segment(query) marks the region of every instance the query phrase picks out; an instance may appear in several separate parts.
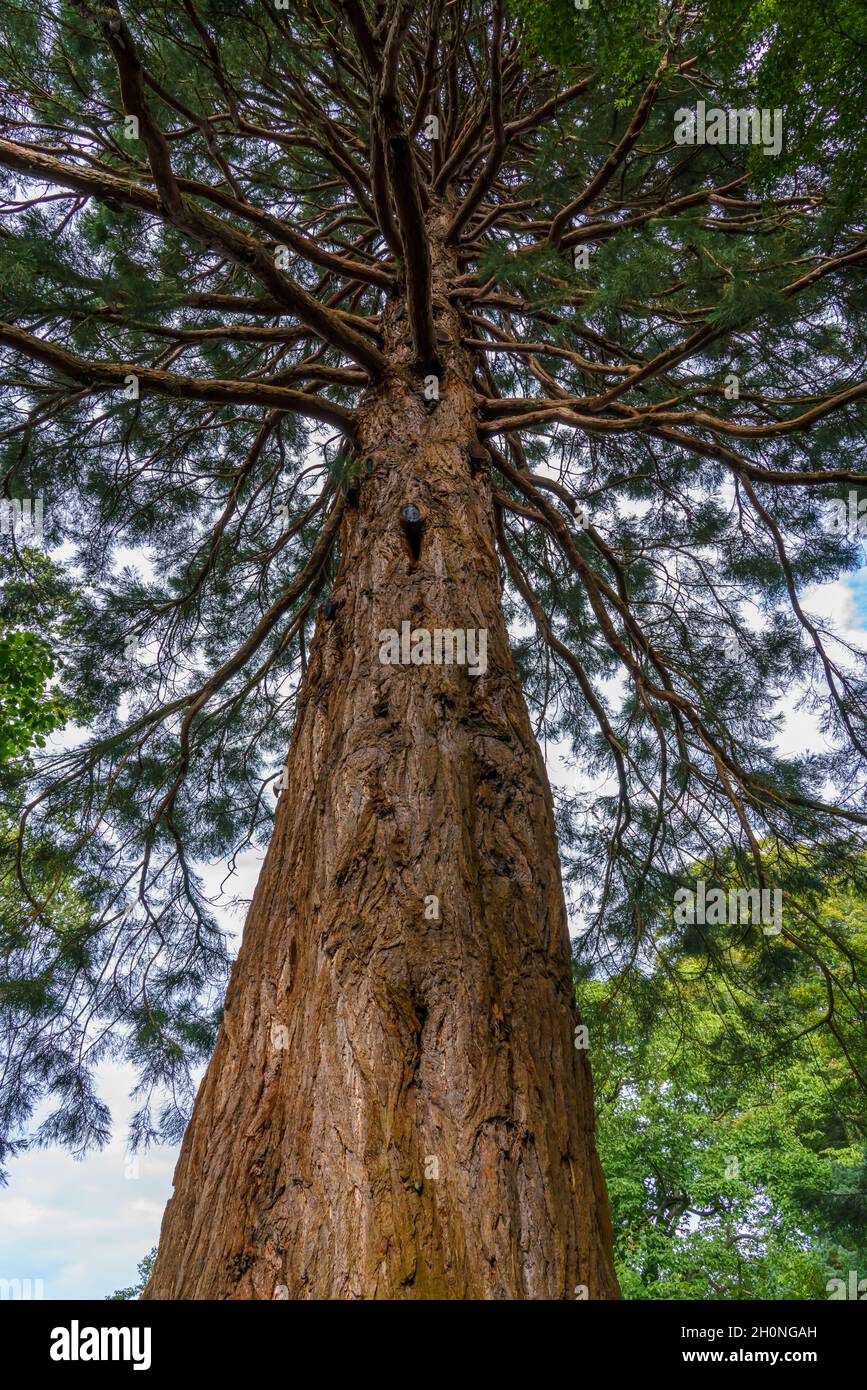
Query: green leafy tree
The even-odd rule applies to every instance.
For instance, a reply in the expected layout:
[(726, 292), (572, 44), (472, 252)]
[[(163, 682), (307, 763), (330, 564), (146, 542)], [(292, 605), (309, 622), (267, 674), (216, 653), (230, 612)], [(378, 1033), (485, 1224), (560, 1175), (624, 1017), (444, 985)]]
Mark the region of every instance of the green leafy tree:
[(726, 928), (660, 932), (654, 970), (622, 980), (586, 981), (579, 988), (583, 1014), (598, 1045), (599, 1141), (612, 1201), (618, 1271), (624, 1296), (648, 1299), (827, 1299), (830, 1279), (867, 1279), (867, 1188), (864, 1181), (867, 1135), (861, 1080), (867, 1071), (864, 1002), (848, 962), (862, 954), (867, 934), (865, 902), (844, 893), (830, 894), (818, 918), (834, 953), (842, 990), (830, 997), (822, 968), (782, 940), (769, 948), (757, 931)]
[(44, 700), (45, 686), (53, 671), (50, 652), (46, 644), (30, 633), (14, 632), (0, 636), (0, 718), (2, 725), (0, 736), (0, 758), (4, 761), (24, 751), (33, 743), (45, 747), (45, 734), (60, 723), (56, 709)]
[(47, 735), (59, 728), (74, 714), (74, 699), (60, 687), (64, 665), (63, 653), (74, 639), (75, 604), (74, 587), (61, 568), (35, 549), (11, 550), (0, 552), (0, 766), (26, 753), (31, 747), (44, 748)]
[(156, 1246), (138, 1264), (137, 1269), (139, 1278), (136, 1285), (117, 1290), (113, 1294), (105, 1296), (107, 1301), (129, 1301), (139, 1299), (144, 1290), (153, 1270), (157, 1252)]

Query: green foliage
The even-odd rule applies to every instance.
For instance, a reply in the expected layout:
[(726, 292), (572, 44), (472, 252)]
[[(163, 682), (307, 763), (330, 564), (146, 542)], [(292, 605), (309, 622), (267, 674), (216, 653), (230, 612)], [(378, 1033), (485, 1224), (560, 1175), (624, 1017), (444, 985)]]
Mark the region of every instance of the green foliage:
[[(579, 997), (591, 1040), (598, 1108), (598, 1141), (612, 1205), (618, 1270), (624, 1297), (643, 1299), (827, 1299), (829, 1279), (867, 1276), (867, 1125), (862, 1097), (867, 1060), (863, 1002), (852, 978), (828, 1028), (829, 991), (820, 967), (784, 939), (773, 945), (728, 926), (716, 934), (708, 927), (687, 935), (671, 930), (655, 939), (654, 963), (647, 973), (579, 983)], [(816, 921), (842, 955), (862, 952), (867, 938), (867, 899), (840, 891), (828, 896)]]
[(140, 1298), (151, 1276), (158, 1248), (154, 1247), (137, 1266), (139, 1281), (133, 1286), (117, 1290), (112, 1294), (106, 1296), (106, 1301), (132, 1301)]
[[(819, 170), (850, 207), (864, 190), (867, 165), (867, 134), (863, 114), (867, 106), (867, 66), (863, 60), (867, 34), (867, 16), (860, 0), (735, 0), (707, 0), (696, 13), (688, 45), (701, 70), (717, 85), (722, 104), (784, 110), (786, 135), (783, 156), (778, 162), (756, 156), (752, 172), (766, 183), (807, 170)], [(510, 0), (510, 8), (524, 20), (529, 47), (568, 72), (579, 72), (591, 64), (610, 85), (614, 105), (627, 108), (635, 86), (652, 79), (672, 35), (683, 32), (686, 7), (669, 0), (592, 0), (582, 10), (571, 0)]]
[(650, 66), (659, 60), (664, 30), (658, 22), (661, 6), (648, 0), (613, 0), (603, 5), (590, 0), (586, 8), (580, 8), (571, 0), (510, 0), (510, 7), (525, 21), (528, 41), (537, 52), (566, 70), (595, 59), (602, 72), (610, 76), (621, 93), (642, 77)]
[(0, 763), (23, 752), (33, 743), (40, 747), (45, 747), (45, 735), (64, 721), (56, 699), (45, 698), (46, 686), (54, 671), (49, 648), (46, 643), (30, 632), (13, 632), (0, 635)]
[(71, 693), (61, 687), (66, 664), (62, 652), (67, 650), (75, 613), (74, 587), (61, 568), (34, 549), (8, 554), (0, 553), (0, 766), (26, 753), (33, 746), (44, 748), (47, 735), (62, 726), (74, 713), (77, 705)]

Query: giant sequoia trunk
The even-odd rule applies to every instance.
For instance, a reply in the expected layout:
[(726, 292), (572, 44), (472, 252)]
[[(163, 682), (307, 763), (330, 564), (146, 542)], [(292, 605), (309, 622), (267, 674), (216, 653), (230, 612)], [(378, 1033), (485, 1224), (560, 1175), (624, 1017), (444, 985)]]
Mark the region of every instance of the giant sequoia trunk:
[[(227, 994), (224, 1022), (184, 1140), (147, 1298), (525, 1299), (616, 1296), (607, 1197), (594, 1143), (590, 1067), (573, 1042), (577, 1016), (549, 786), (510, 655), (503, 613), (489, 479), (467, 450), (476, 441), (470, 359), (458, 345), (458, 324), (442, 293), (457, 271), (434, 237), (434, 301), (443, 361), (439, 403), (428, 404), (410, 370), (407, 319), (395, 299), (386, 311), (385, 344), (394, 369), (363, 405), (359, 454), (375, 464), (346, 508), (332, 617), (321, 615), (302, 692), (275, 827)], [(487, 670), (475, 676), (459, 664), (382, 664), (380, 632), (411, 628), (487, 631)], [(417, 559), (400, 510), (411, 502), (422, 515)]]

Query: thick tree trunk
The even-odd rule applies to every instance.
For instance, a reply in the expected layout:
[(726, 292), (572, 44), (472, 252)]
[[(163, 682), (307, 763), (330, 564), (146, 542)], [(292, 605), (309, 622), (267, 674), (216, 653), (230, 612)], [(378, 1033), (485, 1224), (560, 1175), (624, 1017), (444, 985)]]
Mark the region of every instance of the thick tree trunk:
[[(470, 362), (458, 345), (457, 321), (443, 296), (435, 301), (445, 363), (439, 404), (429, 406), (408, 369), (409, 329), (396, 302), (386, 313), (386, 347), (396, 369), (362, 406), (361, 453), (375, 464), (345, 512), (333, 618), (319, 617), (271, 841), (226, 999), (225, 1019), (184, 1140), (147, 1298), (519, 1298), (617, 1297), (607, 1197), (594, 1142), (590, 1068), (573, 1035), (578, 1021), (549, 787), (512, 662), (504, 624), (488, 477), (467, 450), (476, 440)], [(486, 631), (487, 670), (473, 676), (466, 665), (381, 664), (381, 631), (413, 628)], [(420, 553), (415, 560), (400, 509), (413, 502), (422, 514)], [(435, 247), (434, 281), (443, 291), (455, 266)]]

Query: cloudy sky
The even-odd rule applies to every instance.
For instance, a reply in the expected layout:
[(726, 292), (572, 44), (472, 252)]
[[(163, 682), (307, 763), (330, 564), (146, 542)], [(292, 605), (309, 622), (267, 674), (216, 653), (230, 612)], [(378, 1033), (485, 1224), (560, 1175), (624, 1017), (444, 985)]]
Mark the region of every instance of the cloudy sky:
[[(131, 1161), (125, 1150), (126, 1120), (132, 1108), (127, 1095), (135, 1080), (131, 1068), (108, 1064), (101, 1069), (101, 1093), (115, 1117), (114, 1139), (106, 1149), (78, 1163), (58, 1148), (28, 1152), (10, 1163), (10, 1185), (0, 1191), (0, 1279), (31, 1280), (31, 1290), (39, 1279), (44, 1298), (98, 1299), (135, 1282), (137, 1264), (157, 1242), (162, 1214), (171, 1189), (177, 1149), (156, 1148)], [(867, 567), (842, 582), (806, 591), (802, 597), (808, 611), (831, 622), (839, 633), (853, 641), (867, 646)], [(781, 744), (783, 751), (793, 752), (822, 746), (814, 721), (793, 708), (793, 695)], [(250, 897), (261, 861), (249, 854), (239, 862), (239, 873), (232, 883), (232, 896)], [(547, 749), (551, 780), (562, 785), (579, 779), (565, 768), (556, 749)], [(216, 893), (225, 871), (221, 864), (203, 873), (209, 891)], [(229, 930), (239, 931), (239, 918), (226, 912), (222, 918)]]

